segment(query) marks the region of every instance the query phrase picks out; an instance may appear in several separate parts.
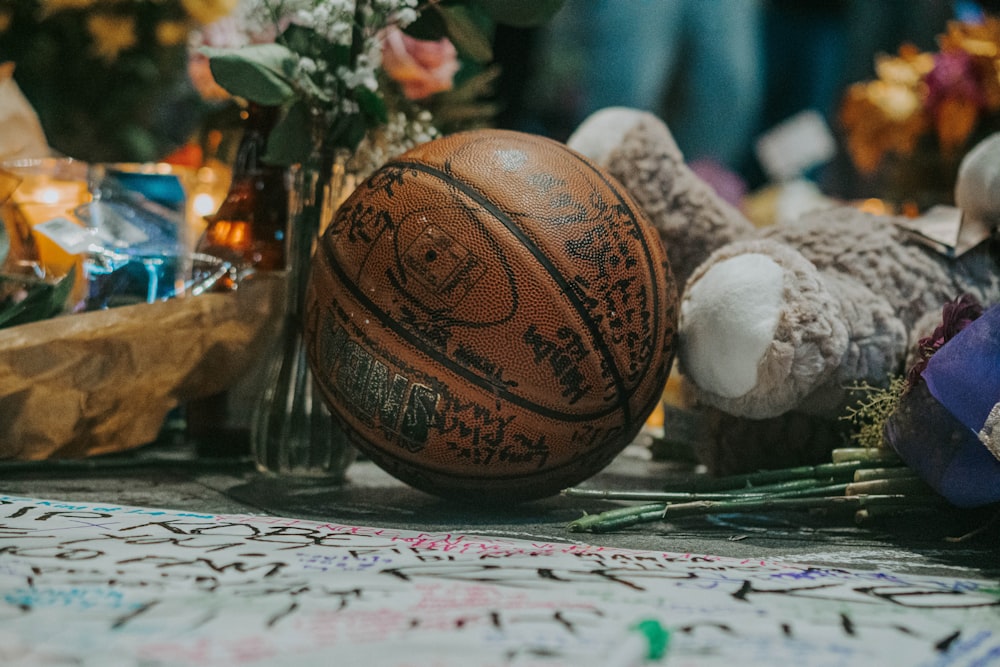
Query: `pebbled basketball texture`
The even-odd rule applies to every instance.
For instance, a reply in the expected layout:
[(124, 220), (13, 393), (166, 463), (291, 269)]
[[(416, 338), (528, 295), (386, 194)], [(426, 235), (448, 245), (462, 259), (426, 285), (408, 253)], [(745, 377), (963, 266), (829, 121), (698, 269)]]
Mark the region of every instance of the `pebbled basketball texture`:
[(592, 162), (552, 139), (507, 130), (473, 130), (428, 142), (387, 163), (359, 186), (338, 211), (316, 246), (305, 303), (305, 338), (309, 363), (325, 399), (363, 453), (396, 478), (432, 494), (488, 502), (517, 502), (552, 495), (597, 473), (632, 441), (661, 396), (675, 352), (677, 292), (659, 236), (617, 182)]

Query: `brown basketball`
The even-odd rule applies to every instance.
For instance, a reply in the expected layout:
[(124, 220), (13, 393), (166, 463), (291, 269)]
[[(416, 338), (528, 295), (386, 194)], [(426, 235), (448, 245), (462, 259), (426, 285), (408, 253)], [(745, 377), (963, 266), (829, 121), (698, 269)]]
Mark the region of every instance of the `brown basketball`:
[(511, 131), (477, 130), (435, 139), (389, 162), (358, 187), (340, 209), (317, 245), (306, 301), (306, 343), (311, 367), (328, 403), (364, 453), (393, 476), (432, 494), (495, 502), (514, 502), (552, 495), (595, 474), (632, 441), (661, 396), (675, 350), (677, 292), (659, 237), (618, 183), (590, 161), (554, 140)]

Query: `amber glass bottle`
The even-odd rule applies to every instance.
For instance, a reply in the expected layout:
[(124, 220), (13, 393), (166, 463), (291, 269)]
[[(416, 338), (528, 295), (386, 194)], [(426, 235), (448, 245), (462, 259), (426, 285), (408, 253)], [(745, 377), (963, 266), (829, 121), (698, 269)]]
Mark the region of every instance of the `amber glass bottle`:
[[(206, 217), (207, 225), (196, 247), (197, 252), (219, 257), (242, 269), (252, 268), (255, 272), (278, 271), (286, 269), (286, 241), (289, 190), (284, 168), (267, 164), (262, 161), (269, 135), (278, 118), (279, 109), (250, 103), (243, 112), (244, 134), (236, 153), (230, 187), (225, 198), (216, 212)], [(247, 385), (253, 386), (252, 376), (257, 369), (240, 369), (243, 375), (237, 388), (188, 403), (186, 412), (188, 437), (194, 442), (198, 454), (204, 456), (226, 456), (249, 454), (249, 413), (253, 396), (246, 396)], [(219, 287), (231, 289), (234, 285), (231, 278)]]
[(261, 159), (265, 152), (268, 137), (277, 119), (279, 109), (251, 104), (243, 112), (245, 128), (243, 138), (237, 150), (229, 191), (216, 213), (206, 217), (207, 226), (197, 246), (197, 251), (222, 258), (239, 266), (252, 267), (259, 271), (281, 270), (285, 268), (285, 240), (288, 204), (288, 190), (284, 168), (266, 164)]

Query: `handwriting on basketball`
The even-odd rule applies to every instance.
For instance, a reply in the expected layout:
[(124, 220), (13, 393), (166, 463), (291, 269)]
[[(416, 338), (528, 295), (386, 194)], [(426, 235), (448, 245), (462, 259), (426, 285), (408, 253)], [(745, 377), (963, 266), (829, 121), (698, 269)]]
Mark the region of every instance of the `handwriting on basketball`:
[(579, 364), (591, 353), (579, 332), (567, 326), (558, 327), (553, 338), (548, 338), (533, 324), (528, 326), (521, 339), (533, 353), (535, 364), (546, 364), (563, 388), (562, 395), (572, 406), (591, 391), (591, 387), (587, 382)]
[(598, 213), (596, 218), (581, 226), (581, 234), (566, 241), (567, 252), (589, 270), (575, 275), (571, 284), (595, 322), (603, 322), (608, 329), (611, 346), (626, 360), (622, 372), (626, 383), (631, 384), (648, 371), (655, 352), (656, 328), (669, 323), (668, 313), (654, 313), (653, 306), (655, 300), (649, 291), (669, 289), (668, 284), (659, 285), (649, 281), (639, 268), (651, 261), (647, 255), (642, 262), (636, 254), (646, 247), (637, 240), (639, 223), (626, 207), (612, 205), (595, 192), (591, 197), (590, 208)]
[[(997, 588), (991, 582), (914, 576), (882, 571), (857, 571), (683, 554), (621, 550), (593, 546), (416, 532), (261, 516), (215, 515), (0, 496), (0, 655), (13, 664), (97, 664), (112, 655), (123, 664), (230, 665), (281, 660), (284, 665), (310, 664), (333, 651), (346, 663), (396, 666), (493, 664), (546, 657), (548, 664), (600, 665), (614, 649), (630, 621), (649, 615), (674, 628), (671, 650), (678, 660), (713, 666), (747, 662), (858, 664), (986, 664), (1000, 652)], [(57, 627), (60, 642), (50, 641)]]
[(372, 426), (378, 426), (381, 431), (411, 452), (420, 451), (426, 444), (429, 432), (437, 420), (438, 392), (428, 385), (416, 382), (397, 365), (390, 369), (388, 360), (378, 358), (358, 340), (351, 338), (334, 317), (332, 311), (328, 311), (319, 327), (317, 339), (317, 365), (323, 371), (314, 376), (329, 394), (340, 397), (343, 403), (351, 408), (355, 417)]

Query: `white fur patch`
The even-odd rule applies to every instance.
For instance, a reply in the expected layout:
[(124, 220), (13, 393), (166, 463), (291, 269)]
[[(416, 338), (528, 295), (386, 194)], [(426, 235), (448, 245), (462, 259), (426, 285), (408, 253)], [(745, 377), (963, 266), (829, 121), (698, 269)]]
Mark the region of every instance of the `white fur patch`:
[(772, 342), (783, 305), (783, 269), (771, 258), (763, 254), (753, 253), (740, 255), (720, 262), (712, 267), (695, 283), (686, 290), (680, 313), (681, 351), (688, 374), (698, 387), (725, 398), (739, 398), (757, 387), (759, 365)]
[(595, 112), (586, 119), (567, 140), (567, 146), (600, 164), (604, 163), (610, 153), (620, 145), (625, 135), (642, 120), (645, 112), (623, 107), (608, 107)]

